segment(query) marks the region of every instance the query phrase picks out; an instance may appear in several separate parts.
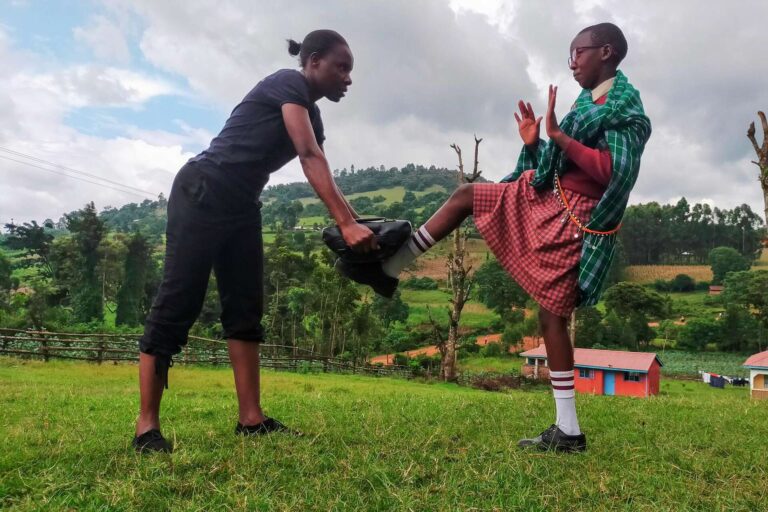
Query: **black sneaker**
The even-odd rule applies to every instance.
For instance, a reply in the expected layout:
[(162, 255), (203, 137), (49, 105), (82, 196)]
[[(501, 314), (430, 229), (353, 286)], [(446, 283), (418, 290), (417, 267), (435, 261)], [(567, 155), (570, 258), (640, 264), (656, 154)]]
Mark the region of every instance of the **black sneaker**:
[(148, 453), (155, 452), (172, 453), (173, 449), (172, 445), (164, 438), (158, 429), (152, 429), (142, 434), (133, 438), (132, 445), (138, 453)]
[(235, 434), (247, 436), (252, 436), (263, 435), (275, 432), (279, 432), (298, 437), (304, 436), (301, 432), (289, 428), (277, 420), (268, 417), (261, 423), (254, 425), (244, 425), (238, 422), (235, 430)]
[(386, 298), (392, 298), (400, 280), (387, 275), (383, 270), (380, 262), (363, 263), (355, 264), (345, 262), (341, 259), (337, 259), (334, 267), (344, 276), (356, 282), (370, 286), (378, 294)]
[(567, 435), (554, 424), (538, 436), (532, 439), (523, 439), (518, 442), (518, 447), (523, 448), (535, 447), (540, 450), (545, 451), (550, 450), (564, 452), (582, 452), (586, 451), (587, 446), (585, 434), (581, 433), (577, 435)]

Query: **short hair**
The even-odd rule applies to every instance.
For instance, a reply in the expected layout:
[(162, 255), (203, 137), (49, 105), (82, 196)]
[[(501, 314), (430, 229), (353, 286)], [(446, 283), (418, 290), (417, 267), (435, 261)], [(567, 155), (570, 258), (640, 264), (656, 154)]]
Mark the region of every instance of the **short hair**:
[(288, 38), (288, 50), (290, 55), (297, 56), (298, 54), (301, 66), (304, 67), (309, 57), (313, 54), (317, 54), (321, 57), (338, 44), (348, 46), (346, 40), (338, 33), (332, 30), (323, 29), (313, 31), (306, 35), (303, 41), (300, 43)]
[(592, 42), (600, 45), (607, 44), (611, 45), (615, 52), (616, 57), (615, 61), (617, 65), (627, 56), (628, 46), (625, 36), (619, 27), (614, 24), (606, 22), (587, 27), (578, 33), (581, 34), (590, 31)]

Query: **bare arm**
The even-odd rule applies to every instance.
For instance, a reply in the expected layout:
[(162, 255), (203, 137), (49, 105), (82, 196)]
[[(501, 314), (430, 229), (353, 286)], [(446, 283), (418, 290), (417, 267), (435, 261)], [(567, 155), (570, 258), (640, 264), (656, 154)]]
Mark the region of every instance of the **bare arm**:
[[(349, 211), (353, 218), (358, 219), (360, 218), (360, 216), (355, 210), (349, 202), (347, 198), (343, 195), (338, 187), (334, 180), (334, 186), (337, 188), (338, 192), (341, 196)], [(323, 153), (324, 155), (324, 147), (320, 144), (320, 149)]]
[(343, 237), (349, 246), (364, 252), (377, 248), (376, 240), (371, 230), (355, 221), (354, 211), (348, 204), (333, 180), (330, 169), (324, 154), (317, 142), (312, 128), (307, 109), (297, 104), (286, 103), (282, 107), (282, 113), (286, 128), (296, 150), (305, 175), (311, 185), (328, 209), (331, 215), (341, 229)]

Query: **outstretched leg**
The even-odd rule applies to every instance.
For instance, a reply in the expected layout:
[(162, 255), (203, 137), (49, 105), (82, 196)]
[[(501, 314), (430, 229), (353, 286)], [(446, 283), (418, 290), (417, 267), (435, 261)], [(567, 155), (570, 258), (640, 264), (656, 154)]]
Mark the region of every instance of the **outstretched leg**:
[(397, 278), (401, 271), (435, 244), (460, 226), (463, 221), (473, 213), (474, 189), (472, 184), (465, 184), (460, 186), (430, 219), (413, 234), (410, 240), (399, 249), (397, 253), (383, 263), (382, 268), (387, 275)]

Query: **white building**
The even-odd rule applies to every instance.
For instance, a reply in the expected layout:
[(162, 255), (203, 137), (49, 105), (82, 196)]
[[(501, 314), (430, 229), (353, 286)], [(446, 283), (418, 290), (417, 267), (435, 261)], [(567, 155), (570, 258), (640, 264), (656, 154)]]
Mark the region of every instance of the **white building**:
[(768, 399), (768, 350), (750, 356), (743, 365), (750, 370), (750, 392), (752, 398), (764, 399)]

